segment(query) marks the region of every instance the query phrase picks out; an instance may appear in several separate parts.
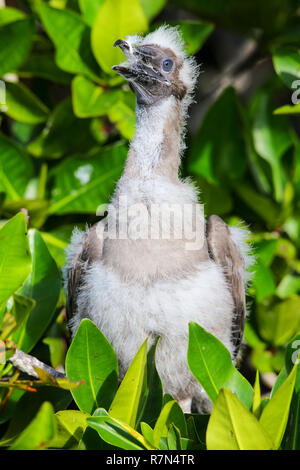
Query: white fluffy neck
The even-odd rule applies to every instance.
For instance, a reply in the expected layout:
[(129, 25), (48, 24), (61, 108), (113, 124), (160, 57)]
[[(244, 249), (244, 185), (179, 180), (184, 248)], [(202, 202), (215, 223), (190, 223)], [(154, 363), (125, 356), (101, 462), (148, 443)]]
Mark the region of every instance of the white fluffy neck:
[[(177, 103), (174, 97), (170, 96), (161, 102), (151, 106), (137, 106), (136, 113), (136, 132), (130, 146), (131, 153), (133, 154), (131, 164), (136, 165), (138, 171), (141, 177), (149, 177), (156, 173), (167, 153), (171, 153), (168, 158), (172, 157), (173, 162), (180, 161), (179, 157), (181, 140), (181, 122), (181, 118)], [(168, 145), (168, 140), (173, 140), (172, 145)]]

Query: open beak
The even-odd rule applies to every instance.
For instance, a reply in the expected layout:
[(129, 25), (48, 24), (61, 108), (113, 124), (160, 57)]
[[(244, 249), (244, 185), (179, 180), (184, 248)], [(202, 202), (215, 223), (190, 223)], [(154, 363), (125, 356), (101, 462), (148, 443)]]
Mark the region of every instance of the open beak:
[[(113, 66), (112, 69), (124, 77), (127, 81), (138, 81), (145, 83), (152, 81), (156, 81), (168, 86), (171, 86), (170, 82), (151, 66), (151, 62), (149, 58), (151, 59), (151, 55), (155, 57), (155, 50), (147, 46), (135, 47), (130, 46), (125, 40), (120, 39), (115, 42), (114, 47), (119, 47), (128, 60), (128, 63)], [(143, 58), (147, 59), (147, 66)]]

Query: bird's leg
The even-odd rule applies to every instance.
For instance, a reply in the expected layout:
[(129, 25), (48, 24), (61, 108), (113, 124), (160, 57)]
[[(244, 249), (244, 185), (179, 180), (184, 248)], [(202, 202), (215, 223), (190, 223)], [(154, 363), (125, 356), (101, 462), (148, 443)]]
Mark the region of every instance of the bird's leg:
[(184, 413), (191, 413), (191, 410), (192, 398), (189, 397), (181, 400), (178, 400), (178, 402), (181, 408)]

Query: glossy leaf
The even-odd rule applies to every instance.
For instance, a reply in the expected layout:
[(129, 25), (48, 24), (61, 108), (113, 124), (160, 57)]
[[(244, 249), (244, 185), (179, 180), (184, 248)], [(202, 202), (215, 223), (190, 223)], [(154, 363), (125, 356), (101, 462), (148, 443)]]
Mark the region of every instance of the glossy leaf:
[(74, 111), (75, 115), (81, 118), (94, 117), (101, 116), (108, 113), (110, 109), (122, 96), (119, 90), (106, 90), (102, 87), (94, 84), (89, 80), (82, 76), (78, 76), (73, 80), (72, 87), (72, 98)]
[[(34, 25), (32, 20), (28, 18), (23, 19), (18, 19), (17, 21), (9, 22), (1, 26), (0, 23), (0, 77), (9, 72), (13, 72), (23, 63), (24, 63), (29, 53), (31, 48), (34, 30)], [(9, 38), (9, 41), (6, 39)]]
[(1, 261), (0, 270), (0, 305), (2, 306), (13, 293), (21, 287), (21, 286), (29, 276), (31, 268), (31, 258), (27, 234), (26, 219), (25, 214), (20, 213), (7, 222), (0, 230), (0, 257)]
[(256, 375), (256, 377), (254, 387), (253, 402), (252, 407), (252, 411), (256, 418), (260, 418), (259, 417), (261, 413), (261, 393), (259, 376), (259, 372), (257, 370)]
[(95, 409), (101, 406), (107, 408), (110, 404), (117, 387), (118, 371), (117, 358), (112, 348), (107, 340), (97, 327), (89, 319), (83, 319), (78, 329), (67, 354), (66, 361), (66, 372), (69, 379), (73, 381), (85, 381), (80, 387), (72, 391), (73, 397), (80, 410), (91, 414)]
[(89, 38), (90, 31), (88, 26), (79, 15), (69, 10), (62, 10), (51, 7), (44, 3), (40, 3), (38, 9), (42, 21), (47, 32), (56, 46), (56, 63), (61, 69), (67, 72), (82, 74), (88, 76), (97, 80), (97, 66), (90, 49)]
[(155, 353), (157, 346), (158, 341), (157, 339), (150, 349), (147, 355), (147, 386), (145, 396), (145, 402), (140, 413), (141, 418), (139, 418), (139, 421), (143, 421), (148, 424), (154, 425), (160, 413), (162, 406), (162, 398), (163, 394), (161, 381), (156, 368), (155, 361)]
[(146, 31), (148, 27), (144, 11), (139, 0), (133, 0), (129, 2), (125, 0), (105, 0), (98, 10), (97, 15), (92, 28), (91, 41), (93, 52), (98, 62), (105, 72), (110, 74), (113, 73), (111, 69), (112, 66), (120, 63), (124, 57), (118, 48), (113, 49), (113, 46), (117, 39), (124, 39), (127, 35), (140, 33)]
[(90, 415), (81, 411), (73, 410), (64, 410), (56, 413), (55, 417), (57, 432), (55, 438), (51, 442), (51, 448), (64, 449), (73, 450), (71, 449), (76, 449), (80, 441), (87, 426), (86, 419)]
[(300, 297), (295, 295), (286, 300), (274, 303), (264, 305), (264, 304), (259, 305), (257, 313), (258, 328), (262, 338), (270, 342), (275, 345), (281, 345), (288, 341), (297, 331), (299, 327), (300, 317), (299, 309), (300, 307)]
[(150, 20), (156, 16), (162, 10), (166, 3), (166, 0), (141, 0), (141, 3), (145, 14), (148, 20)]
[(93, 417), (87, 418), (87, 422), (89, 426), (97, 431), (102, 439), (111, 445), (127, 450), (142, 450), (146, 448), (150, 449), (152, 448), (147, 442), (144, 437), (127, 424), (125, 424), (120, 421), (109, 416), (105, 410), (99, 408)]
[(109, 414), (112, 418), (116, 418), (134, 428), (135, 428), (138, 416), (138, 412), (146, 391), (147, 381), (147, 342), (145, 341), (139, 349), (129, 367), (123, 379), (117, 392), (109, 409)]
[(292, 144), (292, 140), (287, 121), (284, 116), (274, 116), (272, 113), (274, 106), (271, 95), (261, 90), (256, 96), (254, 100), (252, 112), (253, 116), (253, 135), (254, 145), (257, 153), (269, 163), (272, 170), (273, 182), (276, 200), (282, 200), (283, 194), (283, 188), (284, 180), (280, 162), (283, 155)]
[(274, 443), (276, 449), (280, 446), (286, 426), (288, 418), (291, 400), (293, 395), (297, 369), (295, 365), (288, 377), (272, 397), (263, 410), (259, 420), (261, 425), (262, 425)]
[(100, 6), (103, 4), (105, 0), (79, 0), (79, 6), (84, 18), (88, 25), (92, 27), (96, 17), (98, 11)]
[[(189, 171), (196, 175), (202, 176), (212, 183), (216, 183), (228, 178), (234, 180), (241, 178), (246, 168), (246, 157), (244, 144), (239, 129), (239, 114), (237, 98), (232, 88), (228, 88), (223, 93), (208, 111), (194, 140), (190, 150), (189, 161)], [(231, 139), (234, 134), (236, 139)], [(226, 120), (223, 119), (226, 114)]]
[(29, 144), (27, 148), (30, 153), (37, 157), (45, 157), (53, 159), (59, 158), (68, 153), (83, 150), (92, 140), (88, 130), (89, 128), (89, 123), (74, 117), (71, 100), (67, 98), (59, 104), (53, 111), (48, 120), (46, 127), (40, 135)]
[(48, 110), (46, 106), (27, 88), (21, 83), (6, 83), (6, 98), (7, 114), (15, 120), (31, 124), (35, 124), (46, 121), (48, 114)]
[(214, 29), (214, 25), (212, 23), (199, 21), (183, 21), (179, 23), (174, 23), (175, 26), (179, 25), (179, 29), (185, 44), (186, 51), (190, 55), (196, 54), (201, 48)]
[(220, 391), (224, 387), (228, 388), (239, 397), (239, 398), (249, 409), (252, 403), (253, 391), (251, 386), (247, 380), (236, 370), (232, 363), (229, 351), (225, 347), (220, 341), (211, 334), (206, 331), (199, 325), (195, 323), (190, 323), (189, 330), (188, 362), (190, 370), (200, 383), (211, 400), (215, 402)]
[(181, 434), (185, 437), (187, 436), (187, 430), (185, 420), (181, 409), (176, 401), (171, 399), (165, 403), (158, 418), (153, 431), (153, 443), (155, 447), (159, 447), (161, 439), (168, 436), (168, 432), (171, 424), (175, 425)]
[(281, 48), (283, 47), (274, 49), (272, 58), (275, 70), (281, 79), (288, 87), (293, 88), (293, 82), (298, 79), (300, 79), (300, 56), (299, 51), (295, 48), (291, 47)]
[(33, 165), (27, 154), (20, 148), (2, 134), (0, 134), (0, 191), (4, 191), (8, 199), (13, 200), (17, 200), (23, 197), (29, 180), (33, 174)]
[(250, 412), (230, 390), (222, 389), (219, 394), (215, 404), (208, 424), (207, 433), (207, 450), (270, 450), (274, 448), (274, 444), (262, 426)]
[(46, 401), (41, 407), (35, 418), (33, 420), (28, 426), (18, 437), (15, 442), (11, 445), (10, 450), (40, 450), (46, 447), (49, 442), (54, 438), (56, 430), (54, 414), (52, 405)]
[(117, 144), (102, 151), (90, 158), (78, 158), (66, 159), (61, 165), (57, 167), (55, 174), (55, 189), (53, 192), (53, 202), (49, 212), (53, 214), (78, 213), (95, 213), (99, 205), (108, 203), (116, 181), (121, 174), (127, 152), (127, 148), (122, 144)]
[(22, 351), (29, 352), (35, 345), (44, 333), (51, 321), (53, 317), (61, 288), (60, 275), (56, 265), (49, 252), (40, 234), (35, 230), (30, 230), (29, 235), (31, 254), (32, 252), (32, 270), (28, 279), (20, 291), (21, 295), (34, 299), (36, 303), (25, 324), (17, 331), (13, 337), (14, 340)]

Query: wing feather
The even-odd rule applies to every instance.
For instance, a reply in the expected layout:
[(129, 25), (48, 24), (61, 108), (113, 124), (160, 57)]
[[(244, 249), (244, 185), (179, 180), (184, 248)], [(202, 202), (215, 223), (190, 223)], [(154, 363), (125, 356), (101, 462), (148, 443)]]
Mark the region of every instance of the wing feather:
[(220, 217), (213, 215), (208, 218), (207, 222), (206, 231), (209, 253), (212, 258), (218, 265), (222, 267), (232, 294), (235, 308), (232, 323), (232, 339), (234, 346), (234, 357), (236, 357), (240, 347), (243, 335), (246, 313), (245, 290), (245, 266), (244, 259), (241, 252), (231, 236), (230, 228)]
[(99, 222), (91, 227), (84, 235), (80, 242), (81, 248), (78, 253), (68, 266), (67, 271), (67, 293), (66, 310), (67, 320), (71, 319), (77, 309), (77, 299), (79, 290), (84, 281), (84, 276), (87, 268), (93, 261), (101, 259), (103, 247), (103, 239), (101, 236), (101, 230), (104, 226), (102, 222)]

